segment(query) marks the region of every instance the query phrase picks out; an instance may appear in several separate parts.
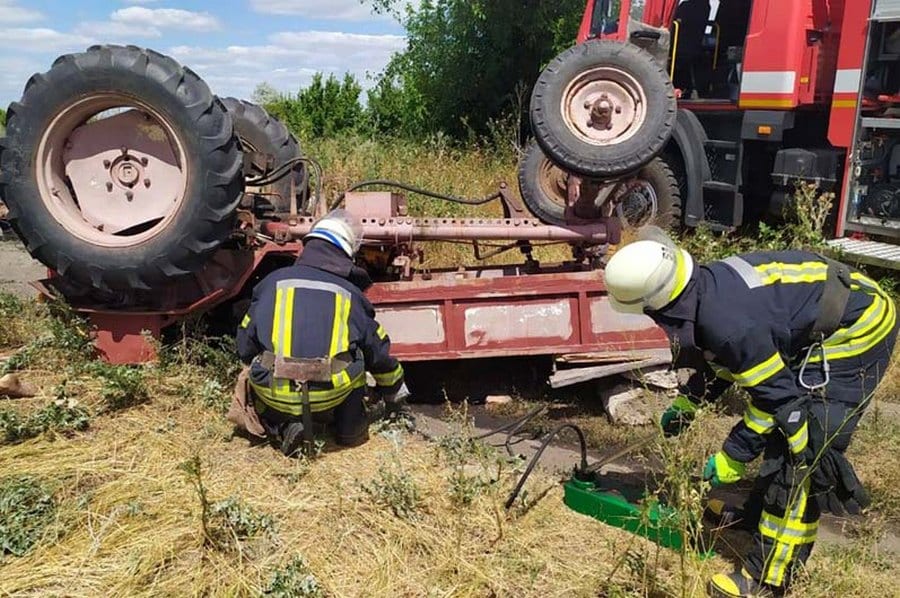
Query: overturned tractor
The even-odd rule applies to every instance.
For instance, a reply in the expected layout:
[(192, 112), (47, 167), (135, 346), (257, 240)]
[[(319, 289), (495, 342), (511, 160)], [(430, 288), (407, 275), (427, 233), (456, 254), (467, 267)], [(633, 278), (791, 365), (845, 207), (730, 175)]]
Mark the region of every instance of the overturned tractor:
[[(11, 105), (0, 160), (0, 193), (9, 209), (9, 220), (31, 254), (53, 273), (37, 285), (43, 293), (61, 296), (96, 325), (98, 348), (108, 361), (135, 362), (153, 358), (151, 338), (186, 315), (213, 310), (218, 321), (229, 325), (241, 316), (254, 283), (271, 270), (294, 260), (313, 221), (327, 211), (319, 163), (304, 156), (286, 127), (253, 103), (215, 96), (197, 74), (159, 53), (134, 47), (95, 46), (82, 53), (59, 57), (48, 72), (31, 77), (20, 102)], [(520, 165), (520, 197), (503, 185), (493, 196), (472, 203), (501, 202), (501, 218), (438, 218), (410, 213), (403, 194), (365, 191), (358, 184), (339, 199), (363, 222), (364, 248), (359, 257), (378, 282), (370, 294), (401, 358), (412, 360), (599, 351), (640, 351), (666, 345), (648, 318), (618, 316), (609, 308), (600, 270), (607, 247), (618, 242), (622, 225), (677, 222), (680, 206), (677, 180), (666, 164), (656, 158), (672, 131), (675, 109), (671, 84), (650, 55), (635, 47), (613, 42), (592, 42), (572, 48), (550, 64), (536, 85), (531, 103), (535, 137)], [(478, 242), (495, 244), (495, 251), (519, 250), (522, 264), (427, 270), (420, 265), (423, 242), (470, 241), (481, 258)], [(572, 259), (561, 264), (543, 265), (532, 258), (533, 246), (547, 241), (572, 245)]]

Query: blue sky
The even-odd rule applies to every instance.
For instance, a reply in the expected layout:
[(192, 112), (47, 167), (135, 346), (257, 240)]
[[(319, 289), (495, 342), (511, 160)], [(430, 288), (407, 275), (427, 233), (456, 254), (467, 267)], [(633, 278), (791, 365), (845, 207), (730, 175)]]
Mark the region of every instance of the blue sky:
[(59, 54), (82, 51), (94, 43), (132, 44), (167, 53), (202, 76), (217, 95), (249, 98), (258, 83), (267, 82), (280, 91), (296, 91), (318, 71), (340, 73), (351, 71), (365, 84), (366, 75), (379, 72), (393, 53), (405, 46), (403, 27), (388, 17), (373, 15), (369, 5), (353, 0), (0, 0), (0, 106), (18, 99), (30, 74), (47, 70)]

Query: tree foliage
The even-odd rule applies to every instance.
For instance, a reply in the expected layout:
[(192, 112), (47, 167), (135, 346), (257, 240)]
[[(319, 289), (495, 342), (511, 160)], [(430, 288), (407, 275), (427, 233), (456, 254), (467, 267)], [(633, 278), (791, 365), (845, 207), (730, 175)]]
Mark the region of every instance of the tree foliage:
[(268, 87), (265, 83), (258, 87), (256, 95), (263, 96), (264, 106), (270, 114), (286, 123), (288, 127), (303, 136), (329, 137), (352, 130), (359, 130), (364, 124), (364, 112), (360, 99), (362, 88), (358, 81), (348, 72), (340, 81), (332, 74), (325, 79), (321, 73), (316, 73), (308, 87), (301, 89), (295, 96), (287, 95), (272, 97), (270, 93), (267, 99)]
[(370, 0), (376, 11), (393, 15), (407, 30), (407, 48), (395, 55), (367, 92), (365, 104), (361, 101), (362, 85), (350, 74), (341, 78), (317, 74), (309, 85), (294, 95), (283, 95), (264, 82), (255, 90), (253, 99), (303, 137), (331, 137), (349, 132), (378, 133), (412, 138), (439, 132), (460, 139), (507, 136), (518, 137), (521, 125), (526, 122), (531, 87), (547, 62), (574, 42), (586, 0), (422, 0), (416, 8), (406, 0)]
[[(511, 109), (520, 110), (525, 107), (515, 105), (515, 90), (523, 85), (530, 89), (545, 64), (560, 51), (573, 43), (585, 4), (584, 0), (423, 0), (417, 10), (409, 8), (401, 15), (402, 0), (375, 0), (376, 10), (393, 12), (400, 17), (409, 34), (406, 51), (396, 54), (379, 83), (384, 95), (392, 99), (416, 100), (427, 117), (420, 124), (427, 131), (442, 131), (457, 137), (487, 133), (491, 120), (499, 118)], [(421, 114), (412, 114), (413, 121), (420, 119)], [(402, 113), (394, 115), (402, 119), (408, 115)]]

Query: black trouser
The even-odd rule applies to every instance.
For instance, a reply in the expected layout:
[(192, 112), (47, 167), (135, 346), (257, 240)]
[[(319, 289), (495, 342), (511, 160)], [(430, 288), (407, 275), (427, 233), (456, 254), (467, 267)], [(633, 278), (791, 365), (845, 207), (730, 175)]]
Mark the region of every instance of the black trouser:
[[(755, 579), (774, 586), (786, 586), (790, 581), (792, 570), (809, 558), (816, 537), (821, 510), (814, 496), (810, 496), (809, 477), (787, 489), (783, 481), (789, 478), (777, 466), (790, 467), (790, 455), (786, 439), (777, 431), (773, 431), (768, 441), (760, 474), (744, 507), (746, 522), (757, 524), (754, 546), (747, 556), (745, 568)], [(849, 445), (854, 431), (873, 394), (889, 365), (897, 335), (897, 325), (894, 330), (876, 346), (859, 356), (831, 361), (830, 383), (820, 395), (811, 399), (809, 407), (810, 425), (820, 425), (832, 448), (843, 453)]]
[[(361, 445), (368, 440), (368, 421), (364, 402), (365, 394), (365, 388), (358, 388), (351, 391), (345, 400), (333, 408), (325, 411), (313, 413), (314, 430), (333, 430), (335, 441), (338, 445), (349, 447)], [(256, 401), (257, 409), (264, 425), (271, 434), (279, 434), (284, 425), (293, 422), (302, 422), (302, 417), (283, 413), (265, 405), (265, 409), (260, 409), (260, 401)]]

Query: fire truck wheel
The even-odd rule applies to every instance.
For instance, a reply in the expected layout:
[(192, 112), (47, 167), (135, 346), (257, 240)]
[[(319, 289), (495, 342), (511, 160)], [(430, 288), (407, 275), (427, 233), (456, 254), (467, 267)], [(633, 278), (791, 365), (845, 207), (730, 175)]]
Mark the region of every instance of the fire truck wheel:
[[(612, 193), (619, 197), (614, 213), (622, 219), (625, 226), (634, 227), (652, 223), (665, 228), (675, 228), (681, 225), (682, 204), (678, 181), (670, 167), (660, 158), (655, 158), (635, 175), (616, 183), (624, 187), (619, 190), (613, 189)], [(571, 223), (566, 217), (565, 211), (567, 200), (567, 172), (547, 157), (533, 139), (528, 145), (519, 166), (518, 174), (520, 191), (527, 208), (543, 222), (558, 225)], [(588, 180), (587, 184), (594, 184), (599, 191), (598, 182)]]
[[(302, 156), (299, 144), (296, 138), (281, 121), (271, 115), (259, 105), (231, 97), (221, 98), (226, 109), (232, 116), (235, 132), (239, 139), (242, 150), (245, 154), (245, 165), (244, 174), (245, 180), (263, 175)], [(277, 212), (286, 212), (290, 210), (292, 188), (291, 181), (293, 180), (293, 190), (297, 197), (297, 209), (302, 213), (308, 201), (308, 183), (306, 179), (306, 170), (303, 163), (297, 162), (292, 167), (289, 174), (281, 178), (274, 183), (260, 188), (255, 188), (247, 181), (247, 193), (258, 192), (260, 198), (270, 203)], [(248, 170), (246, 161), (248, 153), (250, 157)], [(271, 162), (267, 163), (270, 156)]]
[(606, 40), (591, 40), (568, 49), (553, 60), (540, 75), (532, 93), (530, 111), (532, 128), (539, 143), (548, 156), (567, 170), (589, 177), (605, 178), (623, 175), (638, 170), (659, 154), (670, 137), (675, 124), (677, 107), (674, 90), (665, 70), (650, 54), (634, 45)]
[(6, 137), (0, 155), (0, 191), (10, 209), (10, 220), (32, 255), (71, 282), (100, 290), (157, 289), (202, 267), (211, 253), (230, 237), (242, 189), (242, 157), (229, 114), (198, 76), (169, 57), (141, 48), (104, 45), (58, 58), (48, 72), (30, 77), (20, 102), (9, 106)]

